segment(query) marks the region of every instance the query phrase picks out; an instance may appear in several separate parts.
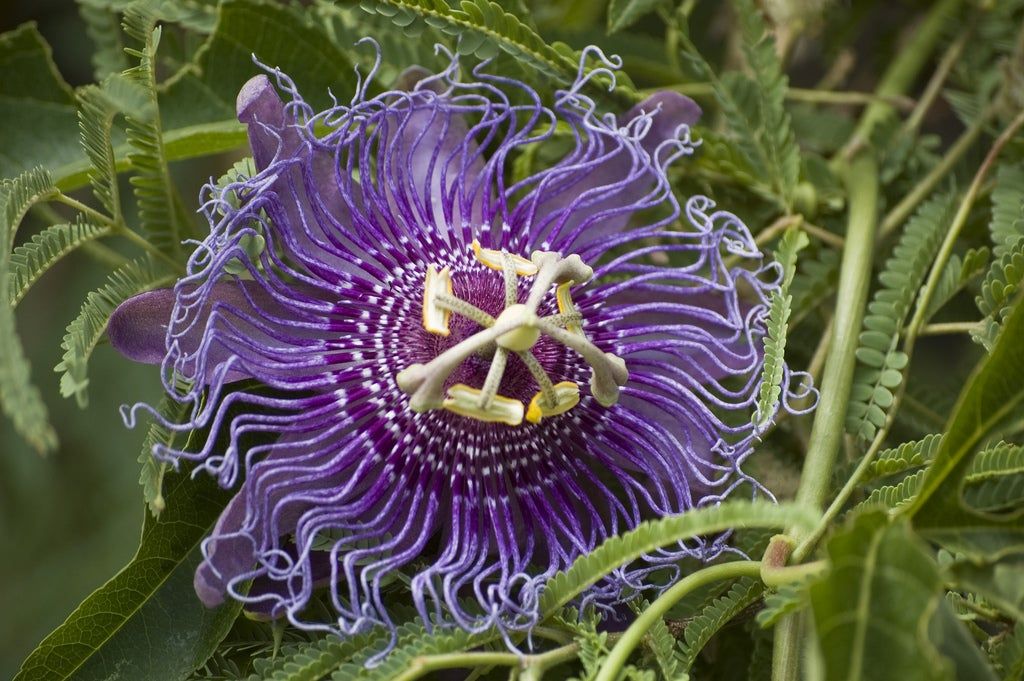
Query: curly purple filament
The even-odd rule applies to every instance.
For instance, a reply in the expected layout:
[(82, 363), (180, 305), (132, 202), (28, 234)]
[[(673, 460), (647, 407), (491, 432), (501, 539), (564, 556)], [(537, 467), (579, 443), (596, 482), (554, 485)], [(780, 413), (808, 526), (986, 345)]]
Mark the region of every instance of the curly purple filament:
[[(186, 424), (167, 424), (180, 431), (207, 427), (211, 435), (195, 452), (157, 446), (154, 455), (175, 464), (190, 460), (229, 487), (245, 479), (203, 546), (205, 559), (195, 575), (196, 593), (210, 607), (230, 596), (267, 615), (346, 634), (392, 623), (381, 591), (399, 572), (408, 577), (415, 606), (425, 621), (450, 621), (468, 630), (526, 630), (537, 621), (539, 594), (546, 580), (609, 537), (649, 519), (720, 501), (744, 482), (760, 489), (740, 468), (759, 434), (749, 416), (757, 396), (767, 295), (773, 287), (745, 225), (704, 197), (691, 197), (682, 210), (671, 192), (666, 168), (695, 149), (688, 132), (701, 110), (681, 94), (658, 93), (620, 118), (599, 114), (580, 88), (595, 74), (581, 67), (578, 80), (549, 106), (525, 83), (474, 69), (471, 83), (458, 80), (456, 59), (438, 76), (412, 68), (394, 90), (368, 99), (364, 82), (351, 103), (314, 113), (280, 72), (276, 84), (292, 98), (284, 105), (267, 76), (256, 76), (238, 94), (239, 119), (247, 124), (257, 174), (204, 190), (203, 210), (212, 228), (173, 291), (154, 291), (125, 302), (110, 321), (110, 339), (124, 354), (141, 361), (162, 362), (166, 391), (193, 408)], [(484, 331), (511, 304), (530, 303), (540, 321), (508, 347), (486, 338), (441, 373), (424, 373), (438, 391), (414, 406), (417, 386), (398, 379), (410, 366), (436, 367), (439, 355)], [(649, 571), (689, 556), (708, 561), (730, 548), (721, 536), (676, 545), (610, 577), (588, 595), (592, 602), (612, 603), (625, 585), (641, 588)], [(500, 398), (526, 406), (534, 398), (552, 408), (555, 383), (568, 393), (560, 412), (510, 425), (459, 413), (443, 403), (456, 385), (469, 387), (471, 413)], [(552, 281), (531, 294), (531, 275), (514, 274), (514, 261), (527, 270), (533, 252), (577, 258), (594, 270), (589, 281), (568, 281), (560, 304)], [(511, 169), (518, 155), (548, 145), (569, 149), (559, 161), (519, 180)], [(424, 323), (428, 269), (449, 273), (452, 288), (435, 296), (445, 333)], [(336, 614), (333, 622), (308, 622), (304, 611), (319, 588), (327, 588)], [(607, 396), (596, 396), (591, 386), (612, 356), (624, 364)], [(614, 65), (592, 48), (603, 73)], [(226, 433), (231, 445), (218, 450), (217, 435)]]

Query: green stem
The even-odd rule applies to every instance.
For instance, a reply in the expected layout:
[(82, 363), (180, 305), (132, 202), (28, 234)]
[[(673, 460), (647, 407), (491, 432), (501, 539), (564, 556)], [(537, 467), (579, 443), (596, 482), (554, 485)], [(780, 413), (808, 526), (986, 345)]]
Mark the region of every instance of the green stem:
[(964, 51), (969, 38), (973, 37), (973, 20), (972, 23), (947, 49), (935, 70), (912, 112), (902, 126), (902, 133), (912, 135), (916, 133), (924, 119), (941, 92), (944, 82)]
[(919, 336), (940, 335), (968, 333), (979, 328), (981, 322), (977, 321), (967, 321), (963, 322), (956, 322), (938, 323), (926, 325), (921, 328), (918, 334)]
[(948, 19), (960, 6), (964, 0), (940, 0), (934, 3), (909, 43), (902, 48), (883, 76), (875, 91), (876, 99), (865, 110), (851, 138), (837, 156), (839, 158), (852, 158), (856, 151), (867, 143), (876, 125), (892, 114), (893, 106), (887, 102), (886, 98), (903, 95), (911, 86), (929, 57), (935, 45), (939, 40)]
[(523, 671), (522, 679), (540, 679), (544, 670), (571, 660), (577, 656), (580, 647), (575, 643), (570, 643), (553, 650), (534, 655), (521, 655), (509, 652), (466, 652), (421, 656), (414, 658), (402, 673), (394, 677), (391, 681), (413, 681), (431, 672), (447, 669), (502, 666), (515, 668)]
[(942, 158), (914, 187), (883, 218), (880, 229), (880, 239), (889, 235), (907, 219), (913, 211), (933, 190), (945, 176), (949, 174), (957, 163), (978, 139), (994, 112), (994, 108), (990, 107), (979, 115), (946, 152)]
[(704, 568), (687, 576), (668, 589), (644, 610), (623, 634), (612, 649), (594, 681), (615, 681), (632, 652), (640, 643), (651, 627), (658, 621), (682, 598), (696, 589), (717, 581), (742, 577), (760, 577), (761, 563), (757, 561), (735, 561)]
[(165, 262), (176, 272), (183, 271), (183, 265), (158, 249), (143, 237), (126, 226), (123, 222), (119, 222), (99, 211), (65, 194), (61, 193), (53, 198), (58, 202), (68, 206), (88, 217), (111, 228), (111, 235), (124, 237), (131, 241), (152, 256)]
[[(966, 223), (974, 203), (981, 192), (986, 178), (1002, 150), (1024, 124), (1023, 110), (998, 137), (976, 173), (955, 215), (917, 300), (915, 313), (906, 329), (902, 349), (908, 358), (912, 357), (916, 341), (922, 331), (931, 299), (941, 279), (960, 232)], [(855, 490), (860, 480), (881, 449), (892, 425), (906, 389), (905, 379), (895, 394), (885, 422), (876, 434), (868, 450), (859, 462), (857, 467), (825, 512), (814, 530), (805, 537), (793, 552), (793, 560), (798, 561), (807, 556), (827, 529), (832, 519), (836, 517)]]
[(858, 346), (858, 339), (869, 288), (878, 195), (877, 165), (869, 154), (860, 154), (851, 164), (846, 174), (850, 209), (837, 293), (836, 309), (831, 328), (830, 350), (825, 363), (821, 387), (821, 400), (817, 408), (796, 501), (820, 509), (826, 497), (835, 459), (839, 449), (856, 360), (854, 354)]
[[(867, 298), (872, 268), (872, 257), (879, 190), (877, 164), (869, 154), (861, 153), (852, 160), (845, 173), (850, 208), (830, 341), (821, 384), (821, 397), (813, 423), (796, 501), (818, 508), (822, 506), (827, 494), (834, 464), (841, 442), (856, 361), (855, 353)], [(800, 654), (801, 622), (795, 615), (782, 619), (776, 629), (773, 656), (772, 681), (796, 680)], [(794, 554), (793, 563), (800, 562)]]

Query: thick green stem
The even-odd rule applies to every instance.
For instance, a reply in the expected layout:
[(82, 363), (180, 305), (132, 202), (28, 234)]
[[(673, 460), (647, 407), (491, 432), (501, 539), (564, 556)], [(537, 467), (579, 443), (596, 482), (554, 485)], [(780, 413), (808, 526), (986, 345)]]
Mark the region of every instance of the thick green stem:
[[(862, 153), (853, 159), (845, 173), (850, 208), (835, 311), (831, 327), (831, 340), (821, 383), (821, 399), (816, 411), (797, 497), (797, 501), (820, 509), (826, 498), (836, 457), (840, 447), (856, 361), (855, 355), (870, 283), (879, 187), (876, 161), (868, 154)], [(797, 678), (801, 625), (796, 615), (783, 619), (776, 628), (772, 672), (773, 681), (791, 681)]]
[(821, 507), (826, 497), (833, 467), (840, 446), (855, 364), (855, 354), (870, 283), (874, 236), (877, 217), (878, 190), (877, 165), (869, 154), (862, 154), (850, 164), (846, 176), (850, 208), (845, 247), (841, 264), (835, 315), (832, 321), (830, 350), (825, 363), (821, 385), (821, 400), (816, 411), (809, 442), (809, 448), (796, 498), (798, 502), (817, 508)]
[(708, 567), (693, 573), (679, 581), (655, 600), (648, 608), (644, 610), (623, 634), (610, 653), (594, 681), (615, 681), (632, 652), (640, 643), (651, 627), (658, 621), (684, 596), (705, 585), (718, 581), (742, 577), (760, 577), (761, 563), (756, 561), (737, 561)]

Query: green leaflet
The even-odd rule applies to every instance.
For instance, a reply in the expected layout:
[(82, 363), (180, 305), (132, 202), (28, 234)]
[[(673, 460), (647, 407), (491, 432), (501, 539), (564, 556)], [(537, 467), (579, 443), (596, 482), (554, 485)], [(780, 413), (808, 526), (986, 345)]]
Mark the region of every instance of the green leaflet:
[[(407, 670), (414, 659), (420, 656), (454, 652), (471, 648), (494, 636), (493, 634), (471, 635), (458, 628), (445, 628), (435, 627), (433, 631), (428, 633), (420, 620), (399, 626), (397, 646), (378, 666), (370, 668), (365, 666), (366, 661), (380, 650), (364, 648), (354, 660), (336, 670), (331, 678), (335, 681), (388, 681), (394, 679)], [(295, 681), (306, 678), (299, 676)], [(291, 681), (291, 677), (283, 677)]]
[(36, 234), (27, 242), (15, 248), (10, 257), (10, 305), (16, 306), (35, 282), (59, 260), (82, 244), (109, 234), (109, 227), (81, 222), (76, 223), (53, 225)]
[(788, 293), (795, 273), (797, 253), (808, 245), (809, 240), (805, 233), (796, 228), (790, 228), (782, 237), (775, 255), (776, 262), (781, 266), (783, 274), (780, 287), (772, 292), (767, 325), (767, 333), (764, 340), (764, 360), (758, 397), (754, 419), (759, 429), (764, 429), (770, 422), (777, 408), (781, 397), (788, 323), (791, 312), (792, 296)]
[(941, 239), (953, 216), (955, 194), (948, 192), (923, 204), (907, 224), (878, 278), (881, 286), (873, 296), (864, 319), (857, 352), (858, 364), (855, 375), (847, 417), (846, 431), (864, 440), (871, 440), (886, 421), (889, 409), (894, 401), (893, 391), (901, 385), (908, 357), (897, 349), (904, 325), (939, 246)]
[(31, 382), (30, 368), (16, 332), (13, 305), (8, 302), (13, 299), (15, 282), (12, 273), (12, 255), (10, 250), (13, 245), (15, 233), (29, 207), (55, 193), (49, 174), (41, 169), (34, 169), (0, 185), (0, 406), (13, 423), (15, 430), (40, 453), (52, 451), (57, 447), (57, 436), (49, 422), (48, 412), (38, 390)]
[(60, 389), (64, 397), (74, 396), (83, 408), (88, 402), (87, 394), (88, 382), (88, 363), (93, 351), (104, 335), (110, 315), (120, 303), (137, 294), (172, 282), (175, 277), (157, 270), (148, 259), (143, 258), (128, 263), (111, 274), (104, 286), (88, 294), (79, 314), (67, 327), (61, 346), (65, 350), (62, 359), (54, 369), (61, 374)]
[(764, 600), (764, 608), (757, 614), (756, 619), (757, 624), (766, 629), (775, 626), (781, 618), (797, 612), (809, 604), (809, 585), (807, 581), (783, 584), (775, 591), (767, 595)]
[(662, 4), (661, 0), (611, 0), (608, 5), (607, 24), (607, 32), (611, 34), (626, 28), (653, 11)]
[(241, 609), (237, 601), (210, 611), (196, 598), (192, 584), (193, 573), (201, 558), (199, 545), (214, 523), (229, 496), (207, 476), (192, 479), (187, 472), (167, 476), (167, 509), (158, 520), (146, 514), (140, 545), (135, 557), (124, 569), (85, 600), (60, 627), (44, 639), (24, 663), (15, 681), (41, 681), (109, 679), (116, 672), (122, 679), (179, 680), (206, 661), (228, 630)]
[[(153, 447), (159, 445), (182, 448), (189, 434), (167, 428), (156, 419), (151, 424), (139, 454), (138, 461), (141, 465), (139, 481), (143, 489), (143, 498), (153, 516), (158, 516), (166, 508), (166, 501), (163, 494), (164, 479), (168, 469), (168, 463), (156, 459), (153, 455)], [(157, 409), (158, 415), (171, 423), (180, 423), (184, 421), (193, 405), (188, 401), (180, 402), (165, 394)], [(179, 394), (185, 394), (187, 390), (186, 386), (176, 387)]]
[(989, 249), (985, 247), (975, 249), (969, 249), (962, 257), (956, 253), (950, 257), (936, 286), (925, 315), (925, 322), (929, 320), (957, 294), (961, 291), (975, 278), (983, 273), (989, 265)]
[(95, 47), (92, 58), (96, 81), (101, 81), (107, 76), (121, 72), (129, 67), (123, 49), (120, 27), (120, 13), (112, 8), (99, 6), (87, 0), (78, 0), (79, 13), (86, 26), (87, 33)]
[(911, 468), (922, 466), (933, 458), (936, 450), (941, 441), (941, 434), (931, 434), (921, 440), (904, 443), (895, 448), (884, 450), (878, 454), (875, 460), (867, 470), (860, 482), (867, 482), (873, 479), (887, 476), (906, 471)]
[(548, 581), (541, 599), (540, 609), (543, 616), (555, 612), (613, 570), (627, 564), (656, 549), (691, 537), (721, 532), (728, 529), (759, 527), (771, 528), (810, 525), (814, 520), (814, 514), (805, 508), (790, 504), (777, 505), (764, 502), (740, 502), (732, 501), (715, 506), (692, 509), (680, 515), (644, 522), (635, 529), (609, 539), (590, 553), (582, 555), (568, 569), (557, 574)]
[(817, 639), (823, 659), (825, 681), (938, 681), (952, 678), (950, 662), (940, 655), (928, 639), (928, 622), (940, 602), (942, 582), (938, 567), (921, 541), (915, 537), (908, 521), (901, 519), (891, 523), (883, 512), (860, 514), (847, 528), (828, 541), (828, 553), (832, 567), (810, 590)]
[(996, 185), (992, 193), (992, 212), (989, 229), (993, 246), (993, 254), (996, 259), (1000, 258), (1010, 251), (1019, 238), (1024, 237), (1024, 163), (1012, 164), (1008, 163), (1000, 166), (996, 176)]
[[(121, 207), (117, 177), (117, 169), (111, 136), (115, 117), (119, 110), (98, 86), (86, 86), (79, 92), (78, 101), (79, 107), (78, 112), (81, 143), (91, 165), (88, 175), (95, 197), (117, 223), (121, 218)], [(121, 78), (120, 82), (128, 82)]]
[(733, 583), (728, 592), (711, 600), (700, 611), (687, 625), (684, 631), (684, 637), (679, 646), (683, 661), (683, 672), (689, 672), (700, 653), (716, 632), (759, 598), (763, 592), (764, 586), (755, 580), (748, 578), (742, 578)]

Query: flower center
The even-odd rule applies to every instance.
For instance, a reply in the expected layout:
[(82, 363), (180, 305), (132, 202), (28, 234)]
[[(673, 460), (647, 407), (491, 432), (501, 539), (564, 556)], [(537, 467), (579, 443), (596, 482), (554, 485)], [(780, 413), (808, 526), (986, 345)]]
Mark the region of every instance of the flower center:
[[(587, 339), (580, 324), (582, 318), (572, 301), (570, 289), (573, 284), (584, 283), (593, 276), (593, 270), (574, 254), (564, 258), (555, 252), (535, 251), (529, 260), (502, 250), (485, 249), (475, 240), (472, 246), (476, 259), (489, 268), (500, 271), (504, 281), (504, 310), (496, 317), (454, 295), (450, 270), (429, 265), (424, 276), (423, 325), (428, 332), (442, 336), (449, 336), (449, 322), (453, 314), (472, 320), (482, 328), (446, 350), (426, 364), (415, 363), (400, 371), (396, 378), (399, 388), (410, 396), (410, 408), (419, 413), (441, 408), (479, 421), (520, 425), (524, 418), (532, 423), (567, 412), (580, 402), (579, 386), (571, 381), (553, 383), (532, 350), (542, 335), (577, 352), (591, 369), (590, 390), (599, 404), (608, 407), (617, 402), (620, 388), (629, 377), (624, 361), (614, 354), (604, 352)], [(528, 404), (497, 393), (511, 353), (515, 353), (529, 371), (539, 390)], [(492, 354), (484, 385), (478, 389), (458, 382), (444, 390), (446, 379), (468, 359), (483, 353)], [(544, 317), (538, 316), (538, 309), (554, 285), (559, 313)], [(518, 303), (518, 277), (533, 277), (525, 303)]]

